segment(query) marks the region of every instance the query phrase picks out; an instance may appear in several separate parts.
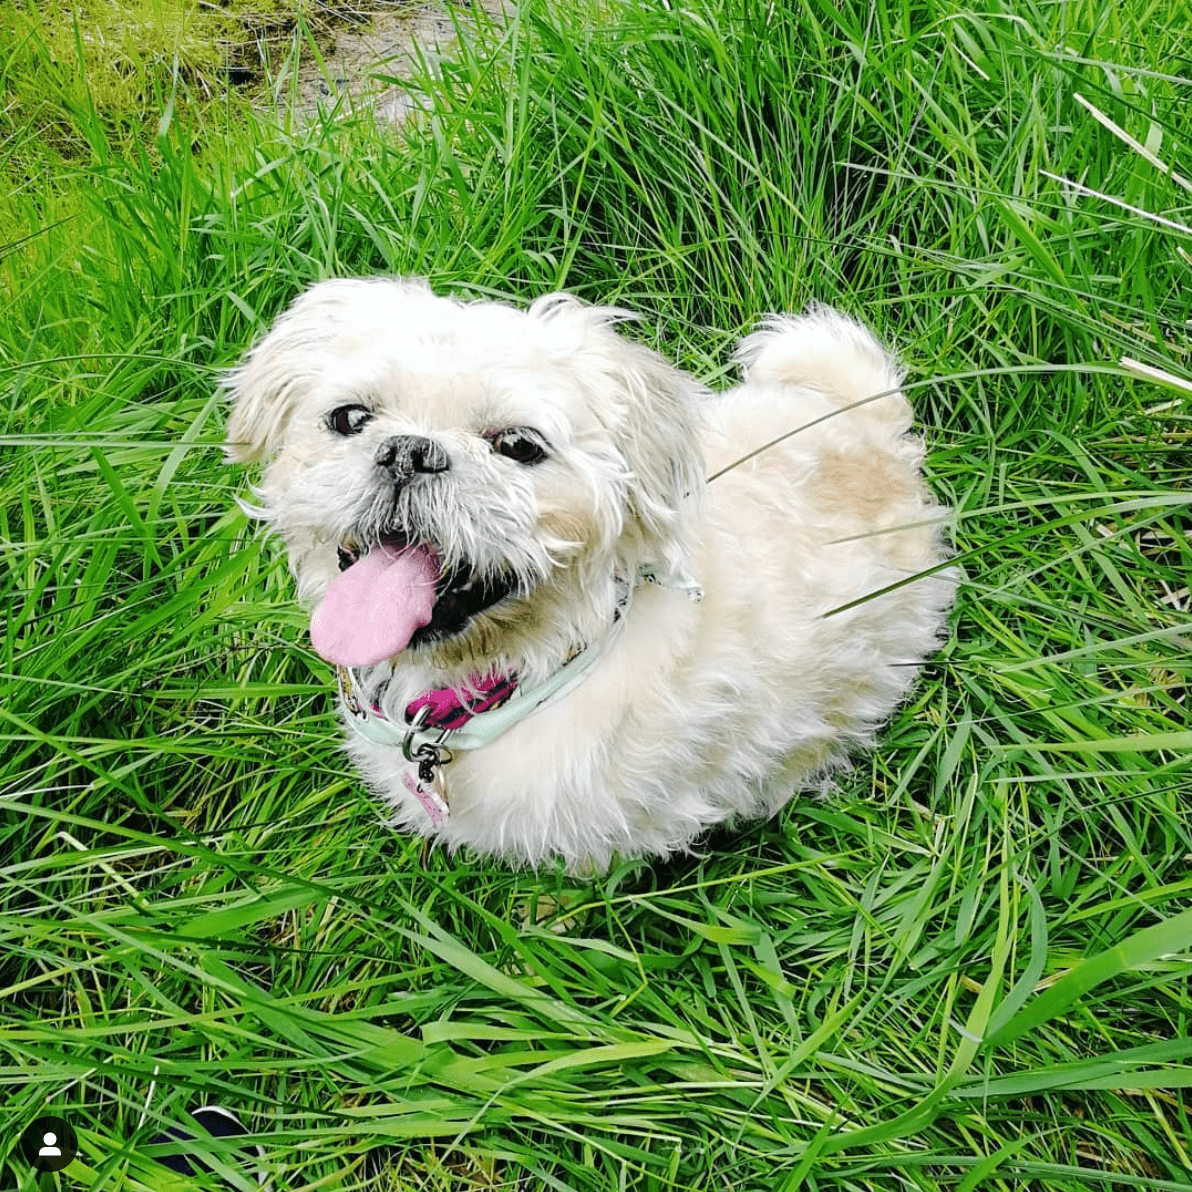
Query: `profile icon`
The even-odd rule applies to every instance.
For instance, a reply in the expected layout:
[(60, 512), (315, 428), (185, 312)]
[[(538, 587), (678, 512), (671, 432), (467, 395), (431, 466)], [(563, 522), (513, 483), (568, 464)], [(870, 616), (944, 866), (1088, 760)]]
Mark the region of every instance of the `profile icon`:
[(58, 1172), (69, 1166), (78, 1152), (77, 1136), (70, 1124), (63, 1118), (56, 1116), (42, 1116), (28, 1125), (21, 1135), (21, 1151), (31, 1165), (39, 1172)]

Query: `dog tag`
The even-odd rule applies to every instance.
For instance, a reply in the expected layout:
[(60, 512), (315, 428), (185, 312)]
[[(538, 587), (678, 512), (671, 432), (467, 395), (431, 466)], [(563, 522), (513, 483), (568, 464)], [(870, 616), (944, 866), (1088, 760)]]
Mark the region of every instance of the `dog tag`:
[(434, 828), (438, 828), (449, 818), (449, 807), (447, 799), (446, 784), (440, 767), (433, 758), (424, 758), (418, 765), (416, 771), (413, 766), (403, 773), (403, 784), (418, 800), (426, 811)]

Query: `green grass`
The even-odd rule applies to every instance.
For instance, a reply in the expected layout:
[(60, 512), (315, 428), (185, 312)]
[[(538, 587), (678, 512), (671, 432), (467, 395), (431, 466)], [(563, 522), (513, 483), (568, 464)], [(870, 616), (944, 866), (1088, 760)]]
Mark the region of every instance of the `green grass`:
[[(892, 5), (693, 0), (680, 10), (638, 0), (594, 8), (559, 1), (468, 39), (425, 85), (428, 110), (402, 137), (359, 114), (282, 129), (159, 68), (143, 93), (153, 118), (131, 133), (72, 79), (37, 65), (47, 41), (29, 37), (0, 57), (0, 90), (26, 89), (5, 108), (2, 297), (4, 632), (0, 672), (0, 1064), (5, 1145), (47, 1108), (71, 1117), (84, 1148), (64, 1187), (181, 1188), (145, 1151), (152, 1137), (206, 1100), (237, 1108), (264, 1149), (272, 1187), (430, 1189), (1191, 1189), (1192, 907), (1189, 349), (1191, 27), (1176, 6), (992, 1), (971, 12), (941, 0)], [(728, 384), (731, 343), (763, 313), (821, 299), (860, 315), (905, 356), (936, 490), (957, 509), (955, 541), (967, 575), (948, 644), (889, 728), (828, 799), (798, 798), (775, 822), (715, 838), (705, 857), (623, 867), (595, 883), (442, 856), (389, 832), (340, 755), (328, 671), (311, 653), (281, 553), (233, 506), (246, 478), (222, 463), (219, 376), (295, 293), (319, 277), (383, 271), (424, 274), (449, 292), (527, 297), (558, 286), (642, 311), (641, 336), (714, 384)], [(1129, 375), (1122, 355), (1164, 372), (1166, 383)], [(36, 1183), (13, 1155), (7, 1185)], [(257, 1187), (224, 1155), (230, 1186)]]

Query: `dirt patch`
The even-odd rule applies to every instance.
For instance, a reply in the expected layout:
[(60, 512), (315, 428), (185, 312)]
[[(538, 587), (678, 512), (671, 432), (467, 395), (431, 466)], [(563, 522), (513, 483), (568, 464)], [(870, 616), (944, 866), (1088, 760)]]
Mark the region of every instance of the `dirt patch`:
[(371, 104), (380, 119), (395, 122), (403, 121), (416, 102), (405, 87), (392, 79), (408, 79), (415, 73), (420, 59), (433, 63), (438, 54), (452, 45), (480, 12), (496, 17), (503, 9), (502, 0), (472, 0), (466, 3), (424, 3), (396, 0), (362, 7), (351, 22), (328, 30), (320, 40), (323, 65), (307, 59), (299, 70), (297, 82), (298, 108), (308, 115), (320, 110), (359, 111), (362, 104)]

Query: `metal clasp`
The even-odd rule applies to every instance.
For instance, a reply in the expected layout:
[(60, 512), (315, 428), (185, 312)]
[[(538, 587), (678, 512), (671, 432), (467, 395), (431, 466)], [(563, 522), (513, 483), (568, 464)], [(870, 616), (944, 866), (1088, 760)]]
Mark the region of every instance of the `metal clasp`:
[(445, 727), (440, 729), (438, 737), (435, 741), (424, 741), (415, 745), (414, 737), (423, 731), (431, 710), (429, 702), (419, 709), (404, 737), (401, 746), (403, 755), (407, 761), (418, 766), (419, 774), (425, 781), (431, 781), (436, 768), (451, 761), (453, 756), (444, 743), (450, 735), (451, 730)]

